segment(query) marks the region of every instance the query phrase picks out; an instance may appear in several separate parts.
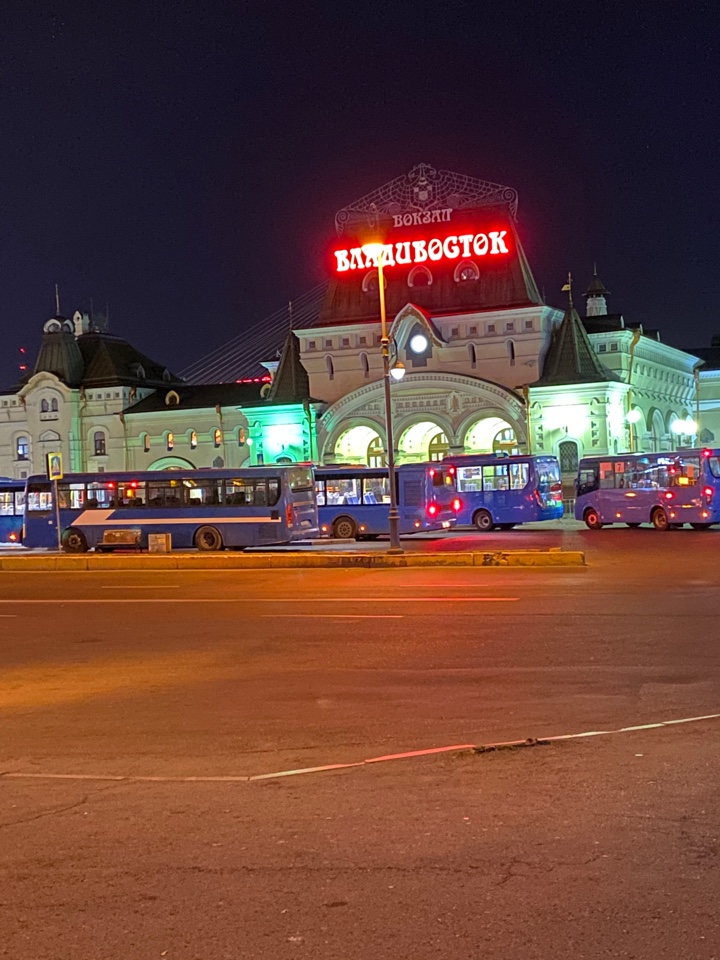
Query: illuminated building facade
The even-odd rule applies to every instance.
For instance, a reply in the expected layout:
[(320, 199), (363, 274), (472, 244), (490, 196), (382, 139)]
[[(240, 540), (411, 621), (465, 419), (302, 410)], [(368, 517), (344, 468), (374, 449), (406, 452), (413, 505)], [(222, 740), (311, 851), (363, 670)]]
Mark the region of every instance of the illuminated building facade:
[(377, 263), (363, 252), (363, 244), (378, 240), (384, 245), (383, 270), (394, 357), (405, 366), (405, 378), (392, 385), (395, 453), (400, 462), (438, 458), (447, 453), (485, 453), (499, 450), (553, 453), (560, 458), (566, 479), (573, 475), (579, 456), (627, 450), (662, 450), (692, 440), (672, 426), (694, 417), (696, 357), (661, 343), (657, 331), (627, 326), (621, 315), (607, 313), (607, 290), (596, 276), (586, 292), (587, 316), (582, 319), (572, 305), (562, 311), (544, 304), (523, 249), (516, 226), (517, 193), (510, 188), (421, 165), (337, 213), (335, 238), (328, 255), (329, 285), (318, 319), (296, 329), (312, 395), (326, 402), (318, 421), (317, 445), (321, 461), (380, 463), (386, 443), (382, 395)]
[(315, 418), (318, 405), (310, 399), (307, 376), (299, 361), (297, 338), (289, 335), (280, 361), (268, 362), (269, 374), (236, 383), (188, 384), (119, 337), (93, 330), (87, 316), (77, 312), (71, 320), (56, 315), (44, 325), (42, 343), (32, 372), (17, 389), (0, 393), (0, 475), (19, 479), (45, 471), (45, 454), (61, 452), (65, 472), (246, 466), (266, 462), (292, 462), (310, 460), (315, 456)]

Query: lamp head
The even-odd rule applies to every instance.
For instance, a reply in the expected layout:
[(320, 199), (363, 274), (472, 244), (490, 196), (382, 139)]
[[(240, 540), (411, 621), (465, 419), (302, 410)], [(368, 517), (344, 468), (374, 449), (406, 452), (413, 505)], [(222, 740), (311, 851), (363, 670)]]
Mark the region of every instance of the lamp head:
[(404, 364), (402, 362), (398, 362), (397, 364), (390, 369), (390, 374), (393, 379), (398, 382), (402, 380), (406, 372)]
[(369, 242), (362, 245), (361, 249), (367, 258), (376, 262), (377, 264), (379, 262), (383, 251), (383, 244), (376, 242)]

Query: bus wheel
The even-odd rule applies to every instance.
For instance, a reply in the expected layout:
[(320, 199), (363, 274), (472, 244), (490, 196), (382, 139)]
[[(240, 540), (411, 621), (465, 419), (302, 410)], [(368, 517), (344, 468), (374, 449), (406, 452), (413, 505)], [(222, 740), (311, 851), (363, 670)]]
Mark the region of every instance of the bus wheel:
[(595, 509), (591, 508), (585, 512), (583, 518), (586, 525), (590, 530), (600, 530), (603, 526), (599, 515)]
[(478, 530), (482, 532), (490, 532), (494, 527), (494, 523), (491, 514), (485, 510), (478, 510), (473, 518), (473, 522)]
[(223, 550), (223, 543), (222, 538), (219, 532), (216, 528), (209, 526), (203, 526), (195, 533), (195, 543), (198, 550), (207, 552)]
[(334, 539), (355, 539), (357, 534), (357, 527), (354, 520), (350, 517), (342, 516), (335, 519), (332, 529)]
[(664, 509), (658, 507), (652, 512), (651, 521), (655, 529), (660, 530), (667, 530), (670, 526), (667, 515)]
[(703, 531), (711, 529), (712, 524), (708, 523), (691, 523), (691, 527), (695, 530)]
[(88, 546), (86, 538), (82, 531), (76, 528), (70, 527), (63, 532), (61, 540), (62, 546), (64, 551), (70, 553), (83, 553), (88, 551)]
[(626, 524), (628, 528), (635, 529), (640, 527), (642, 523), (636, 522), (629, 522)]

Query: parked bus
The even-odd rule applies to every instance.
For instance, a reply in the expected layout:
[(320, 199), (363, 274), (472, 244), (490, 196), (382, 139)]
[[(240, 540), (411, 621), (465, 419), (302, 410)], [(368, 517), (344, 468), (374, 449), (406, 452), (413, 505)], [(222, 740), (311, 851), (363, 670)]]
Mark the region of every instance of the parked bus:
[[(329, 466), (314, 468), (319, 521), (321, 534), (340, 539), (375, 539), (389, 531), (390, 490), (388, 469), (359, 466)], [(396, 468), (396, 489), (399, 518), (399, 533), (406, 534), (436, 530), (447, 530), (456, 524), (455, 503), (457, 498), (453, 475), (439, 463), (404, 464)]]
[(19, 544), (22, 540), (22, 531), (24, 512), (25, 490), (25, 480), (16, 480), (0, 478), (0, 544)]
[(510, 455), (499, 453), (483, 455), (468, 454), (447, 457), (441, 462), (445, 469), (454, 470), (459, 504), (457, 518), (460, 525), (473, 525), (479, 530), (485, 532), (498, 528), (506, 530), (522, 523), (558, 519), (563, 515), (561, 476), (558, 459), (552, 456)]
[[(106, 473), (69, 475), (57, 483), (62, 547), (66, 552), (82, 552), (101, 546), (105, 532), (121, 529), (140, 531), (140, 547), (147, 547), (149, 534), (171, 534), (173, 548), (187, 549), (193, 547), (203, 551), (286, 543), (319, 535), (311, 466), (304, 465), (235, 469)], [(25, 542), (27, 547), (53, 547), (58, 543), (52, 483), (43, 476), (32, 476), (27, 480)]]
[(584, 521), (590, 530), (596, 530), (619, 521), (634, 529), (648, 522), (659, 530), (681, 527), (687, 522), (695, 529), (704, 530), (720, 521), (720, 450), (706, 449), (584, 458), (579, 463), (576, 485), (575, 517)]

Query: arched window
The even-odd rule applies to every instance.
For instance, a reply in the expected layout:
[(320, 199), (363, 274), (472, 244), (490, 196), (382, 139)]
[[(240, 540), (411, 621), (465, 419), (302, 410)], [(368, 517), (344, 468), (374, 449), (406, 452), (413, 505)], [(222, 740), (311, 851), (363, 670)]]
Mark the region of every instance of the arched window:
[(472, 368), (475, 368), (477, 363), (476, 350), (475, 346), (472, 342), (467, 345), (468, 354), (470, 362)]
[[(378, 269), (372, 269), (365, 274), (362, 284), (362, 291), (368, 294), (378, 294), (379, 288)], [(387, 287), (387, 281), (384, 275), (383, 277), (383, 286), (385, 290)]]
[(517, 443), (517, 439), (514, 430), (508, 427), (501, 430), (494, 436), (492, 445), (493, 453), (498, 453), (503, 452), (512, 455), (516, 455), (520, 452)]
[(213, 433), (213, 437), (214, 445), (217, 449), (221, 446), (223, 438), (222, 431), (218, 428), (216, 428)]
[(383, 445), (380, 437), (376, 436), (369, 443), (367, 451), (366, 461), (369, 467), (376, 468), (387, 466), (384, 453)]
[(572, 440), (564, 440), (558, 446), (558, 455), (560, 466), (561, 474), (574, 474), (577, 472), (579, 456), (578, 453), (578, 446), (576, 442)]
[(364, 377), (367, 378), (369, 377), (369, 362), (368, 357), (366, 353), (361, 353), (359, 358)]
[(274, 461), (278, 464), (290, 464), (294, 462), (291, 457), (285, 456), (280, 456)]
[(41, 413), (45, 413), (49, 412), (49, 403), (47, 399), (42, 399), (41, 404)]
[(198, 441), (196, 431), (192, 430), (190, 433), (190, 445), (191, 449), (196, 449)]
[(55, 397), (51, 401), (50, 408), (52, 412), (58, 412), (58, 401)]
[(462, 282), (478, 280), (480, 275), (479, 270), (474, 261), (470, 260), (463, 260), (456, 266), (454, 273), (454, 280), (457, 282)]
[(147, 453), (150, 451), (151, 443), (150, 436), (146, 433), (142, 435), (143, 447), (143, 451)]
[(166, 446), (168, 451), (172, 451), (174, 448), (175, 439), (174, 441), (174, 435), (172, 432), (168, 432), (166, 438)]
[(431, 271), (426, 266), (416, 266), (409, 273), (407, 282), (409, 287), (429, 286), (433, 284), (433, 279)]
[(16, 460), (29, 460), (29, 441), (27, 436), (19, 436), (16, 441)]
[(428, 459), (431, 461), (441, 461), (447, 455), (449, 448), (448, 437), (441, 431), (430, 440), (428, 450)]
[(515, 350), (515, 345), (513, 340), (507, 340), (506, 343), (507, 352), (510, 364), (514, 366), (516, 357)]
[(107, 453), (106, 434), (102, 431), (96, 431), (93, 436), (94, 450), (94, 456), (105, 456)]
[(334, 366), (332, 357), (328, 355), (325, 359), (328, 378), (333, 381), (334, 378)]

